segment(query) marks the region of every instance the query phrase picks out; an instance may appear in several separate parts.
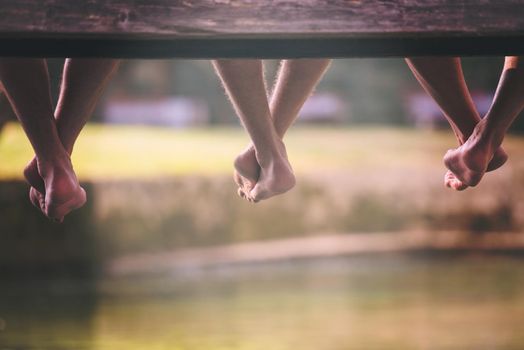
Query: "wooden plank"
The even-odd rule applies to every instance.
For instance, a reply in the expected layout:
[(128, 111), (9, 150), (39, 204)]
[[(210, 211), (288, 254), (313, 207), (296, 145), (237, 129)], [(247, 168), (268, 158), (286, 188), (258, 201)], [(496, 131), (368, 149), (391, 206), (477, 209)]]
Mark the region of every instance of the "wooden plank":
[(430, 55), (485, 55), (524, 54), (524, 0), (508, 0), (297, 0), (293, 1), (273, 0), (117, 0), (113, 1), (93, 0), (0, 0), (0, 56), (44, 56), (48, 57), (73, 56), (156, 58), (179, 57), (196, 58), (241, 57), (278, 58), (285, 57), (352, 57)]

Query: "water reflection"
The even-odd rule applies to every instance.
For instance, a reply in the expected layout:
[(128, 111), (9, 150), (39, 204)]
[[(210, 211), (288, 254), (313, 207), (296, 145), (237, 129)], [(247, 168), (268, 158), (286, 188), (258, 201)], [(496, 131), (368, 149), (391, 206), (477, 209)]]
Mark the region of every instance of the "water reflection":
[(0, 349), (93, 349), (92, 344), (94, 337), (92, 321), (94, 316), (96, 299), (93, 290), (93, 282), (77, 281), (55, 280), (51, 281), (18, 281), (2, 282), (2, 290), (0, 294), (0, 341)]
[[(95, 256), (95, 244), (92, 234), (93, 205), (89, 203), (85, 206), (85, 210), (71, 214), (71, 220), (66, 220), (61, 226), (48, 221), (27, 199), (28, 189), (27, 183), (20, 181), (2, 181), (0, 185), (0, 283), (0, 349), (93, 349), (94, 330), (93, 323), (98, 298), (95, 278), (98, 268), (98, 262)], [(87, 184), (87, 189), (91, 192), (91, 185)]]
[(0, 317), (4, 322), (4, 329), (0, 334), (3, 348), (30, 349), (124, 349), (355, 349), (370, 348), (385, 349), (434, 348), (503, 349), (524, 347), (524, 337), (521, 332), (524, 316), (524, 260), (509, 256), (478, 256), (462, 257), (449, 255), (429, 256), (381, 255), (313, 260), (201, 270), (146, 278), (107, 279), (93, 283), (74, 281), (43, 281), (30, 284), (14, 282), (4, 284), (1, 292)]

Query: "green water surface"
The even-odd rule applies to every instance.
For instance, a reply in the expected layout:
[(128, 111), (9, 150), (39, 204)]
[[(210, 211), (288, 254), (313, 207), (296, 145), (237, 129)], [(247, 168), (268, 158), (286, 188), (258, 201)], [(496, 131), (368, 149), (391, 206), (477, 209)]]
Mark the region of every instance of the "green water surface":
[(435, 256), (371, 255), (367, 256), (317, 260), (308, 260), (261, 265), (220, 267), (204, 270), (174, 271), (169, 275), (87, 281), (34, 279), (30, 281), (11, 281), (2, 283), (0, 307), (0, 349), (172, 349), (219, 350), (232, 349), (253, 350), (272, 349), (334, 350), (351, 349), (524, 349), (524, 259), (512, 256)]

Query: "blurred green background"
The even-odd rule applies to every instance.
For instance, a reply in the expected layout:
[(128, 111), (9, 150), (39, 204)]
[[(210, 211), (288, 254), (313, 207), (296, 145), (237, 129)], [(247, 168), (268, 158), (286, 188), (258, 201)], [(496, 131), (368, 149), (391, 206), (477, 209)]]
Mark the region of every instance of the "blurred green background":
[[(88, 205), (69, 215), (61, 226), (48, 221), (28, 202), (28, 189), (20, 173), (33, 152), (4, 100), (0, 106), (3, 123), (0, 140), (0, 348), (163, 349), (519, 349), (524, 346), (522, 326), (524, 311), (523, 246), (524, 141), (518, 121), (504, 145), (511, 159), (498, 171), (488, 174), (479, 186), (457, 194), (443, 186), (443, 154), (457, 144), (438, 110), (425, 95), (401, 59), (336, 60), (284, 140), (299, 183), (289, 193), (255, 205), (238, 198), (232, 178), (232, 160), (250, 141), (238, 122), (208, 61), (125, 61), (103, 97), (92, 121), (80, 136), (73, 157), (76, 172), (88, 192)], [(486, 112), (503, 64), (501, 58), (470, 58), (463, 60), (466, 77), (481, 114)], [(54, 59), (49, 64), (55, 91), (63, 61)], [(269, 87), (279, 63), (271, 60), (266, 66)]]

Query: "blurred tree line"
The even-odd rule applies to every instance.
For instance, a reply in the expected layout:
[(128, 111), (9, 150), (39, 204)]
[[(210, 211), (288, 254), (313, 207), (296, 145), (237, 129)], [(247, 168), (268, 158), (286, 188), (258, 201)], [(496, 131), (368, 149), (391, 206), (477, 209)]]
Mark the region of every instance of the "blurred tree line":
[[(377, 124), (406, 125), (410, 123), (406, 111), (406, 97), (422, 90), (401, 58), (383, 58), (381, 59), (336, 59), (319, 85), (317, 91), (328, 93), (348, 102), (351, 112), (347, 114), (345, 122), (359, 124)], [(208, 104), (211, 124), (237, 123), (237, 119), (209, 62), (205, 60), (128, 60), (123, 63), (119, 72), (108, 88), (100, 104), (102, 106), (110, 98), (153, 98), (165, 96), (183, 96), (204, 100)], [(503, 57), (463, 58), (463, 67), (470, 90), (493, 94), (496, 88), (503, 62)], [(63, 60), (51, 59), (49, 65), (53, 95), (56, 100)], [(266, 76), (270, 90), (280, 62), (270, 59), (266, 64)], [(12, 115), (4, 96), (0, 102), (0, 120)], [(518, 118), (514, 126), (514, 131), (524, 131), (524, 120)], [(95, 114), (93, 120), (100, 120), (100, 109)]]

